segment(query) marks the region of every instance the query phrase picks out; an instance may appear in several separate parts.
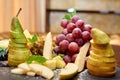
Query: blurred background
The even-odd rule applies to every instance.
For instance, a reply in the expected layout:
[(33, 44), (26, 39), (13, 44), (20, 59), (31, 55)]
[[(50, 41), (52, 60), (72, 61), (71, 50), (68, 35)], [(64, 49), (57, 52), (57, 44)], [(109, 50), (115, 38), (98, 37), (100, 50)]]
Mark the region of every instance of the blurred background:
[(75, 8), (77, 11), (77, 13), (80, 17), (82, 19), (87, 23), (91, 24), (94, 27), (101, 29), (107, 33), (110, 34), (120, 34), (120, 0), (0, 0), (0, 33), (5, 32), (9, 32), (10, 28), (10, 25), (12, 17), (16, 15), (19, 8), (22, 8), (22, 10), (20, 14), (19, 15), (19, 19), (24, 29), (28, 29), (31, 32), (37, 32), (45, 33), (50, 31), (53, 33), (59, 33), (63, 30), (62, 29), (60, 26), (60, 22), (62, 19), (62, 18), (69, 8)]

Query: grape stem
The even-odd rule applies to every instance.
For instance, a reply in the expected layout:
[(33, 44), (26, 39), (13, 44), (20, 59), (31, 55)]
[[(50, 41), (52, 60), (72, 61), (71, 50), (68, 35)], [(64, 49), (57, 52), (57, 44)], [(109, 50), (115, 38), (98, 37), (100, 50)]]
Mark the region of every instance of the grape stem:
[(20, 8), (17, 13), (16, 17), (18, 17), (19, 14), (22, 9), (23, 8)]

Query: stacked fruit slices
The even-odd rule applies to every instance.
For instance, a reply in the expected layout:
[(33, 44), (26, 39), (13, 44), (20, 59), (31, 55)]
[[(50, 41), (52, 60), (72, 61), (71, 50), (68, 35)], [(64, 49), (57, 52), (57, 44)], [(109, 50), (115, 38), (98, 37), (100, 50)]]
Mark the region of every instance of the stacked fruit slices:
[[(85, 43), (90, 41), (91, 39), (91, 32), (92, 26), (89, 24), (84, 24), (86, 23), (75, 14), (74, 16), (70, 16), (70, 19), (67, 19), (65, 16), (64, 18), (61, 22), (61, 27), (63, 27), (63, 29), (61, 33), (62, 34), (57, 35), (56, 40), (55, 39), (56, 46), (54, 48), (54, 52), (57, 54), (63, 54), (64, 56), (64, 58), (63, 58), (66, 63), (73, 62), (74, 62), (77, 55), (80, 49)], [(89, 50), (88, 53), (87, 55), (89, 55)]]
[(23, 35), (23, 30), (19, 21), (17, 17), (15, 17), (12, 19), (11, 26), (10, 36), (9, 47), (8, 45), (9, 49), (8, 58), (8, 62), (9, 66), (16, 66), (21, 63), (25, 61), (26, 61), (26, 60), (29, 56), (31, 54), (29, 49), (27, 47), (27, 40), (24, 34)]

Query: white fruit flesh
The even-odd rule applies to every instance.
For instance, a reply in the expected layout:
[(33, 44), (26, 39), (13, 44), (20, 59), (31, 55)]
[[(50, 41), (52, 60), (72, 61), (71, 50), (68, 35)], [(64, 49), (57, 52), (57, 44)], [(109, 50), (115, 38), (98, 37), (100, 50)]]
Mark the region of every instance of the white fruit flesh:
[(89, 48), (90, 44), (88, 41), (86, 44), (84, 44), (83, 48), (82, 46), (79, 53), (76, 58), (75, 63), (78, 67), (79, 67), (78, 72), (80, 72), (84, 69), (85, 59), (87, 52)]
[(38, 75), (45, 77), (46, 79), (50, 79), (54, 76), (54, 72), (52, 70), (45, 66), (38, 64), (29, 64), (29, 65), (32, 70), (33, 71)]
[(52, 36), (50, 31), (47, 35), (45, 40), (43, 52), (43, 56), (47, 59), (51, 59), (52, 57)]

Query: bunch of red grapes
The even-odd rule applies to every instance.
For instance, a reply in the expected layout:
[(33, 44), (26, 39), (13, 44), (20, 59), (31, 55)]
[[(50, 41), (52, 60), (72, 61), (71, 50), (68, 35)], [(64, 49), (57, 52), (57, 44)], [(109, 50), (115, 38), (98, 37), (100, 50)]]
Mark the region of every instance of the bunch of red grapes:
[[(92, 26), (89, 24), (85, 24), (85, 22), (78, 17), (80, 16), (74, 15), (71, 19), (71, 21), (66, 20), (68, 19), (63, 19), (61, 22), (61, 27), (63, 27), (62, 33), (58, 35), (57, 36), (55, 41), (56, 45), (54, 48), (54, 52), (57, 54), (63, 54), (65, 55), (64, 58), (63, 58), (66, 63), (70, 62), (74, 62), (78, 53), (79, 53), (80, 48), (87, 42), (91, 40), (92, 36), (91, 38), (91, 32)], [(89, 54), (89, 49), (87, 55), (88, 56)]]

